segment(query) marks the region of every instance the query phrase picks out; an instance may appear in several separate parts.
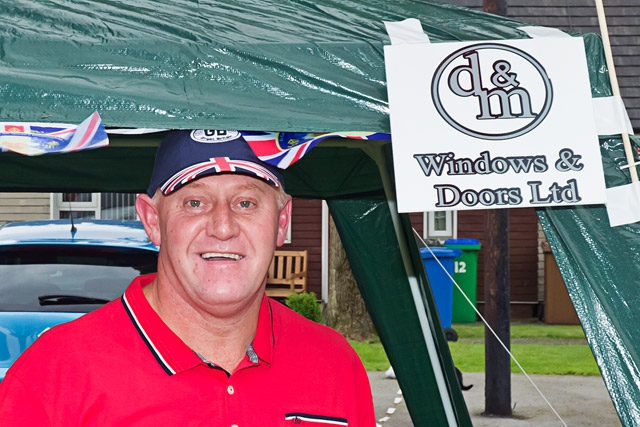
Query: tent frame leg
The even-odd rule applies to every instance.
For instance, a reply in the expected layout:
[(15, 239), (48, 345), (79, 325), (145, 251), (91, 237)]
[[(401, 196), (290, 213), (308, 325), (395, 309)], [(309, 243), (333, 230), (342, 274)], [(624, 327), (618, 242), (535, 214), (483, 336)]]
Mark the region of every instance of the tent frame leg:
[(397, 207), (395, 190), (382, 146), (374, 146), (370, 147), (362, 147), (363, 151), (374, 160), (380, 172), (395, 231), (404, 265), (408, 278), (411, 292), (432, 367), (443, 406), (449, 426), (454, 427), (458, 425), (453, 406), (436, 346), (435, 341), (428, 318), (427, 309), (424, 303), (412, 263), (407, 243), (403, 232)]

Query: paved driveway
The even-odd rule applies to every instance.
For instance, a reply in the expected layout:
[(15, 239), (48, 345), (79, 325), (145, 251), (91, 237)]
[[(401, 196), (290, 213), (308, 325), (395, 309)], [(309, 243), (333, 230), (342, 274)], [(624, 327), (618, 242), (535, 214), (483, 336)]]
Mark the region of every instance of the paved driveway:
[[(567, 426), (594, 427), (615, 427), (621, 425), (603, 381), (600, 376), (575, 376), (531, 375), (532, 380), (552, 404), (563, 421), (559, 419), (525, 376), (521, 374), (512, 374), (512, 396), (513, 418), (506, 419), (481, 416), (485, 403), (484, 390), (484, 373), (464, 373), (464, 385), (473, 384), (471, 390), (462, 392), (471, 416), (474, 427), (564, 427), (563, 420)], [(400, 396), (397, 380), (386, 378), (384, 372), (369, 372), (373, 392), (377, 419), (388, 416), (388, 420), (380, 423), (384, 427), (413, 427), (404, 399), (398, 404), (393, 402)], [(396, 409), (392, 415), (386, 415), (389, 408)]]

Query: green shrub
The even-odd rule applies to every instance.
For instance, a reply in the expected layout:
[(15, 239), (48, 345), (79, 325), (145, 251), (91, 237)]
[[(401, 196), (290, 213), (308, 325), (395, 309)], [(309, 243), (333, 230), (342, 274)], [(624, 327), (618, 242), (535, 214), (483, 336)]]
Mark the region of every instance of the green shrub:
[(317, 300), (315, 292), (304, 292), (302, 293), (296, 293), (292, 294), (285, 299), (285, 304), (299, 314), (315, 322), (320, 323), (321, 321), (321, 307)]

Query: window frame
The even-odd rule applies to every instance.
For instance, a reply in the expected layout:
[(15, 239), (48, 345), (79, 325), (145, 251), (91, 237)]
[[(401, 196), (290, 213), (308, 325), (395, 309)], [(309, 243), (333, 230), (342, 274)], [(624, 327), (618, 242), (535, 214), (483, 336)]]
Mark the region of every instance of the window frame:
[[(423, 234), (425, 239), (432, 239), (445, 240), (448, 238), (455, 238), (457, 234), (457, 211), (427, 211), (423, 213)], [(435, 214), (439, 212), (445, 212), (445, 230), (437, 230), (434, 228), (435, 224)]]
[(101, 200), (100, 193), (85, 193), (87, 194), (91, 194), (91, 202), (69, 202), (63, 201), (63, 195), (68, 193), (60, 192), (62, 193), (51, 193), (51, 219), (60, 219), (60, 212), (94, 212), (94, 219), (100, 219), (101, 207)]

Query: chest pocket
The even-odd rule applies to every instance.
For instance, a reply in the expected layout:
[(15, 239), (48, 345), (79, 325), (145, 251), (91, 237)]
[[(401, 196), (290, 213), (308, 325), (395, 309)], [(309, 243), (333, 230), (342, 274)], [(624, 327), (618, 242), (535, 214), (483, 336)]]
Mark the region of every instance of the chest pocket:
[(328, 426), (348, 426), (348, 420), (344, 418), (326, 416), (302, 413), (290, 413), (285, 415), (285, 426), (296, 426), (300, 427), (311, 426), (317, 427)]

